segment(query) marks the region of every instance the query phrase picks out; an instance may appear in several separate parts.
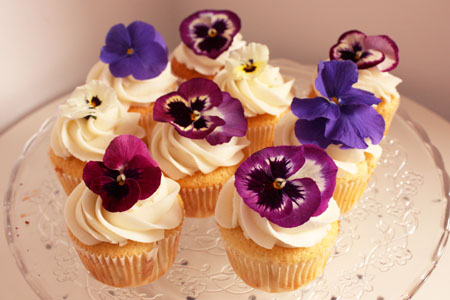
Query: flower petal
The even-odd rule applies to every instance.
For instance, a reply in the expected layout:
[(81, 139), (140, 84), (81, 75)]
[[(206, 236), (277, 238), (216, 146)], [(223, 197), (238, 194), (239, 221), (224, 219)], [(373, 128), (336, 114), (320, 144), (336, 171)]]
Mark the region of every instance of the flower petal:
[(127, 210), (131, 208), (138, 200), (140, 193), (140, 188), (138, 183), (133, 179), (129, 179), (125, 180), (125, 184), (119, 185), (113, 178), (108, 178), (108, 181), (99, 182), (103, 187), (103, 191), (100, 195), (102, 200), (102, 204), (103, 208), (111, 212), (122, 212)]
[(347, 105), (360, 104), (371, 105), (378, 104), (382, 101), (380, 99), (376, 97), (370, 92), (364, 90), (353, 88), (349, 91), (349, 92), (340, 98), (340, 101), (341, 105)]
[(99, 162), (89, 161), (85, 166), (83, 170), (83, 180), (88, 188), (97, 194), (101, 194), (103, 191), (103, 186), (101, 182), (109, 182), (109, 178), (115, 178), (119, 175), (118, 171), (108, 169), (103, 162)]
[[(329, 54), (331, 60), (340, 60), (351, 59), (348, 57), (341, 57), (345, 50), (352, 52), (355, 50), (355, 46), (358, 45), (363, 46), (366, 35), (360, 31), (356, 30), (351, 30), (342, 34), (338, 39), (337, 43), (331, 47)], [(364, 49), (359, 49), (362, 50)]]
[(157, 163), (152, 159), (148, 150), (144, 142), (140, 139), (135, 136), (131, 135), (120, 135), (112, 140), (106, 151), (103, 159), (104, 163), (107, 168), (115, 170), (119, 170), (125, 167), (133, 158), (133, 157), (138, 155), (144, 157), (148, 160), (151, 165), (157, 167)]
[(125, 57), (128, 49), (131, 47), (131, 40), (128, 32), (126, 28), (123, 24), (117, 24), (112, 27), (107, 34), (105, 44), (102, 48), (100, 55), (100, 59), (105, 63), (109, 64)]
[(211, 80), (202, 78), (195, 78), (184, 82), (179, 86), (178, 91), (179, 94), (183, 95), (184, 98), (188, 100), (192, 103), (199, 99), (205, 102), (203, 106), (202, 110), (207, 110), (219, 105), (222, 101), (222, 93), (220, 89), (215, 82)]
[(168, 54), (167, 50), (159, 44), (155, 42), (150, 42), (143, 47), (142, 47), (135, 50), (134, 56), (139, 59), (139, 63), (134, 66), (131, 73), (135, 79), (141, 80), (145, 80), (157, 77), (160, 74), (166, 69), (168, 62)]
[(294, 128), (295, 134), (297, 138), (301, 144), (314, 144), (319, 146), (324, 149), (329, 145), (334, 142), (325, 136), (325, 130), (328, 120), (324, 118), (318, 118), (310, 121), (302, 119), (297, 120)]
[(148, 156), (135, 155), (128, 164), (124, 170), (124, 174), (127, 179), (132, 179), (136, 181), (140, 188), (140, 194), (138, 200), (146, 199), (152, 195), (159, 187), (161, 180), (162, 173), (160, 169), (152, 159), (150, 161)]
[(232, 137), (235, 136), (240, 137), (245, 136), (248, 126), (248, 122), (244, 115), (244, 111), (243, 107), (241, 103), (238, 99), (231, 97), (231, 95), (226, 92), (222, 92), (222, 102), (215, 110), (220, 117), (224, 121), (224, 125), (216, 127), (206, 138), (209, 144), (214, 145), (225, 143), (229, 142)]
[(381, 140), (383, 136), (385, 124), (383, 117), (371, 106), (363, 105), (346, 105), (341, 107), (341, 117), (337, 120), (329, 120), (326, 125), (325, 132), (325, 136), (331, 139), (340, 141), (343, 145), (343, 147), (362, 149), (369, 147), (364, 140), (366, 138), (370, 138), (373, 144), (378, 144)]
[(373, 67), (384, 61), (385, 57), (383, 53), (383, 52), (377, 50), (371, 49), (366, 49), (362, 54), (360, 58), (356, 62), (358, 69), (365, 69)]
[(294, 115), (295, 115), (301, 119), (309, 120), (313, 120), (317, 118), (322, 117), (328, 119), (335, 119), (339, 118), (340, 114), (339, 108), (337, 104), (331, 102), (324, 98), (320, 97), (309, 99), (301, 99), (294, 97), (294, 98), (291, 104), (291, 109)]
[(358, 78), (358, 73), (357, 66), (351, 61), (341, 61), (331, 60), (333, 61), (322, 62), (321, 60), (318, 66), (318, 75), (315, 81), (315, 85), (317, 90), (325, 97), (329, 99), (335, 97), (339, 99), (341, 95), (345, 94), (351, 89), (353, 84), (357, 82)]
[(383, 72), (391, 71), (398, 65), (399, 59), (399, 50), (396, 44), (391, 38), (386, 35), (380, 35), (376, 36), (368, 36), (365, 41), (366, 47), (377, 50), (384, 53), (385, 58), (383, 62), (378, 65), (378, 68)]

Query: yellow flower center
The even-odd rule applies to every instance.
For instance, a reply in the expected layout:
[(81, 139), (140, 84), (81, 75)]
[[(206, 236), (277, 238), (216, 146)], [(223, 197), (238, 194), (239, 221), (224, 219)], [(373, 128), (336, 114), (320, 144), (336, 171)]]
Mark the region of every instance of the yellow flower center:
[(126, 55), (132, 55), (134, 53), (134, 49), (133, 48), (129, 48), (126, 53), (128, 54)]
[(276, 178), (273, 182), (273, 187), (276, 189), (281, 189), (285, 186), (286, 182), (285, 179), (280, 178)]
[(253, 72), (257, 69), (257, 65), (254, 63), (253, 59), (249, 59), (249, 60), (245, 65), (244, 64), (242, 69), (247, 73), (249, 73)]
[(211, 38), (213, 38), (218, 35), (216, 34), (218, 33), (216, 29), (214, 28), (210, 28), (208, 31), (208, 36)]
[(355, 55), (355, 59), (358, 60), (360, 59), (362, 55), (362, 51), (356, 51)]
[(196, 121), (200, 118), (201, 114), (201, 113), (195, 110), (191, 113), (190, 119), (191, 117), (191, 121)]
[(97, 97), (99, 96), (94, 96), (90, 99), (89, 103), (92, 108), (94, 108), (100, 105), (101, 104), (101, 100)]
[(332, 97), (331, 99), (334, 103), (338, 104), (338, 98), (336, 97)]
[(126, 178), (124, 174), (121, 174), (117, 176), (116, 180), (119, 185), (119, 186), (123, 186), (125, 183)]

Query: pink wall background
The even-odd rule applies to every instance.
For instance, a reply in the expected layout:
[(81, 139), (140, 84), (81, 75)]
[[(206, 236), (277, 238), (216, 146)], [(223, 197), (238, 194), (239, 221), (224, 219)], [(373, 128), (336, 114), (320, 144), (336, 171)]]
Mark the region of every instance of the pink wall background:
[(73, 90), (75, 86), (82, 84), (89, 69), (96, 62), (107, 31), (111, 25), (122, 22), (127, 24), (137, 19), (151, 23), (162, 33), (171, 51), (179, 42), (178, 25), (185, 16), (199, 9), (210, 8), (228, 8), (238, 13), (242, 21), (242, 32), (246, 40), (266, 43), (270, 49), (272, 58), (283, 57), (310, 64), (316, 64), (321, 59), (326, 59), (330, 47), (342, 32), (351, 29), (358, 29), (370, 35), (387, 34), (396, 41), (400, 49), (400, 64), (392, 73), (402, 78), (404, 82), (399, 87), (400, 92), (429, 108), (450, 121), (450, 57), (450, 20), (449, 16), (450, 2), (443, 0), (426, 1), (412, 0), (360, 2), (344, 0), (338, 1), (258, 0), (201, 1), (135, 0), (131, 1), (109, 0), (89, 0), (69, 1), (51, 0), (29, 1), (19, 0), (15, 1), (2, 1), (0, 5), (0, 32), (2, 39), (0, 50), (2, 61), (0, 75), (0, 132), (41, 105)]

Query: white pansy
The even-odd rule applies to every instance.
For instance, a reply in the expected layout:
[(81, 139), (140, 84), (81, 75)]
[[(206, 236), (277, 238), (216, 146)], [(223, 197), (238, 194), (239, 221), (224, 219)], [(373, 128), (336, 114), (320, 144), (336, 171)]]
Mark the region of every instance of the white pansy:
[(250, 43), (246, 46), (241, 48), (234, 51), (230, 53), (230, 57), (225, 66), (226, 70), (231, 74), (234, 79), (246, 79), (255, 78), (259, 76), (264, 70), (268, 63), (269, 59), (269, 50), (267, 46), (262, 44), (256, 43)]

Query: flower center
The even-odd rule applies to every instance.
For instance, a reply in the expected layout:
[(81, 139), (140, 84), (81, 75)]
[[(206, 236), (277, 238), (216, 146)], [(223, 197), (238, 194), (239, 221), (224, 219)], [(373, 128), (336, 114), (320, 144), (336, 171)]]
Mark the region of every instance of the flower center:
[(358, 60), (360, 59), (362, 55), (362, 51), (356, 51), (355, 54), (355, 59)]
[(208, 36), (211, 38), (213, 38), (218, 35), (216, 34), (218, 33), (216, 29), (214, 28), (209, 28), (208, 32)]
[(332, 102), (335, 102), (333, 103), (338, 104), (338, 98), (337, 97), (333, 97), (331, 98)]
[(276, 178), (273, 182), (273, 186), (274, 188), (280, 190), (278, 189), (282, 189), (285, 186), (286, 182), (286, 180), (281, 178)]
[(125, 182), (126, 178), (124, 174), (121, 174), (117, 176), (116, 180), (120, 187), (121, 186), (125, 184)]
[(254, 63), (253, 59), (249, 59), (249, 61), (243, 66), (243, 70), (248, 73), (254, 72), (255, 71), (257, 67)]
[(95, 96), (91, 98), (89, 102), (90, 106), (93, 108), (97, 107), (98, 106), (102, 103), (100, 99), (96, 96)]
[(132, 48), (128, 48), (126, 53), (128, 54), (126, 55), (132, 55), (134, 53), (134, 49)]
[(194, 122), (198, 120), (201, 116), (201, 113), (199, 111), (195, 110), (191, 113), (190, 117), (192, 122), (193, 120)]

